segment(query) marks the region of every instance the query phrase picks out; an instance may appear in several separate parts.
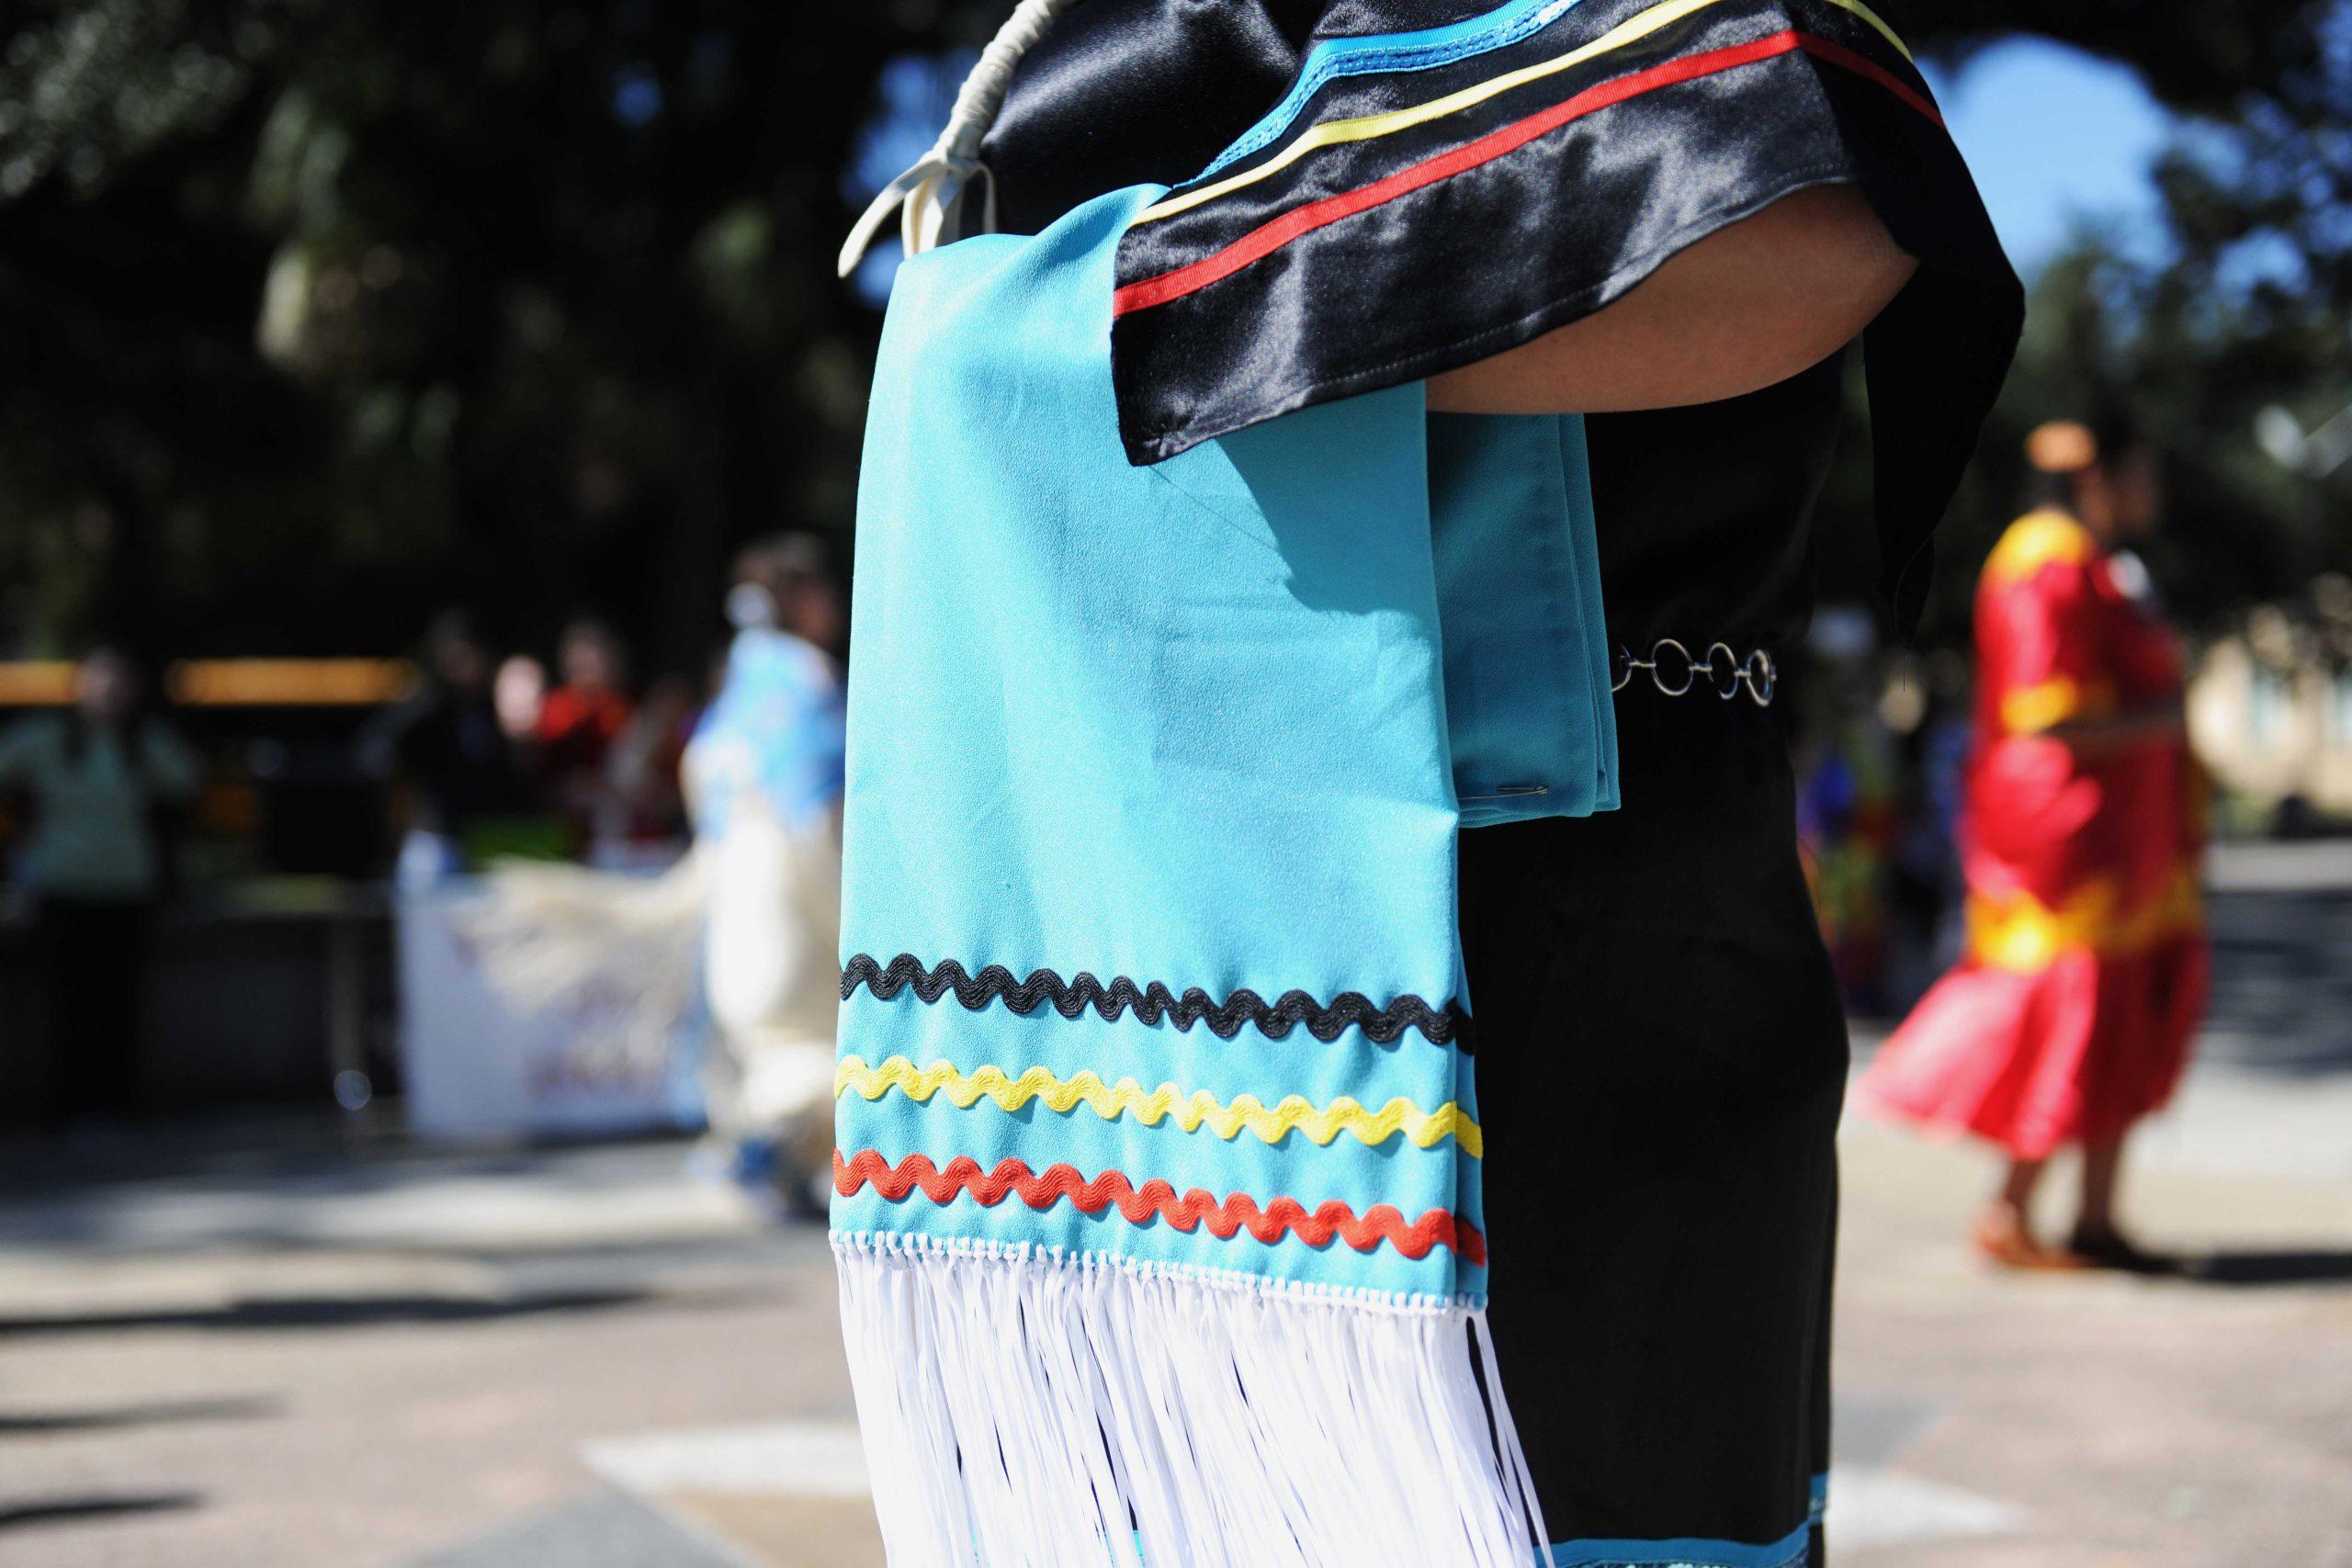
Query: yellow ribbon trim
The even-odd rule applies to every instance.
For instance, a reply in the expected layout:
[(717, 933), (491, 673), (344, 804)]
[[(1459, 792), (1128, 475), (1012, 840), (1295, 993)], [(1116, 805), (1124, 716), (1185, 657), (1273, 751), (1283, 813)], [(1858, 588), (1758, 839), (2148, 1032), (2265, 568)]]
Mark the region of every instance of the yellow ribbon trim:
[(2086, 883), (2053, 908), (2023, 892), (1997, 897), (1972, 893), (1965, 908), (1969, 956), (1979, 964), (2021, 973), (2038, 973), (2069, 951), (2086, 951), (2104, 956), (2126, 956), (2197, 930), (2202, 919), (2201, 891), (2194, 867), (2178, 867), (2162, 894), (2133, 909), (2117, 912), (2113, 879), (2100, 876)]
[(1187, 1134), (1205, 1126), (1228, 1142), (1246, 1131), (1272, 1145), (1295, 1130), (1318, 1145), (1327, 1145), (1344, 1132), (1374, 1147), (1401, 1132), (1415, 1145), (1427, 1149), (1452, 1136), (1467, 1156), (1483, 1157), (1481, 1128), (1452, 1100), (1427, 1114), (1400, 1096), (1375, 1112), (1344, 1095), (1320, 1109), (1301, 1096), (1289, 1096), (1272, 1108), (1247, 1094), (1226, 1105), (1204, 1089), (1187, 1097), (1172, 1083), (1148, 1090), (1131, 1077), (1109, 1085), (1090, 1069), (1066, 1080), (1037, 1066), (1015, 1077), (989, 1064), (967, 1075), (943, 1059), (919, 1069), (908, 1056), (893, 1055), (876, 1067), (852, 1055), (836, 1066), (835, 1097), (854, 1092), (871, 1102), (895, 1089), (919, 1102), (942, 1094), (961, 1109), (969, 1109), (985, 1096), (1010, 1113), (1037, 1099), (1056, 1112), (1070, 1112), (1082, 1103), (1106, 1122), (1130, 1115), (1152, 1127), (1170, 1118)]
[(2007, 528), (1986, 559), (1983, 576), (1999, 585), (2025, 581), (2047, 564), (2079, 564), (2094, 558), (2099, 551), (2096, 540), (2080, 522), (2057, 508), (2041, 508), (2020, 516)]
[[(1166, 198), (1143, 210), (1132, 221), (1136, 226), (1173, 216), (1265, 178), (1320, 148), (1370, 140), (1408, 130), (1476, 105), (1527, 84), (1560, 73), (1636, 42), (1686, 17), (1724, 2), (1720, 0), (1664, 0), (1591, 41), (1554, 59), (1529, 65), (1419, 105), (1384, 113), (1319, 123), (1296, 138), (1272, 159), (1220, 181)], [(1914, 57), (1898, 35), (1861, 0), (1826, 0), (1872, 27), (1908, 62)]]
[(2113, 712), (2116, 697), (2111, 684), (2101, 682), (2081, 683), (2062, 676), (2009, 693), (2001, 698), (2000, 714), (2003, 728), (2012, 734), (2039, 733), (2073, 718), (2103, 716)]

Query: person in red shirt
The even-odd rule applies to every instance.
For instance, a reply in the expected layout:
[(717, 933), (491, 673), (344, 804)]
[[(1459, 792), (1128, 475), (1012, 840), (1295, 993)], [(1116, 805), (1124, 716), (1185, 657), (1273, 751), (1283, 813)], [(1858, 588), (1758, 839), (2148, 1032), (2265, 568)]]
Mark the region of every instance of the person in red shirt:
[[(2154, 527), (2159, 500), (2153, 454), (2120, 429), (2103, 436), (2064, 422), (2036, 430), (2028, 452), (2050, 480), (2051, 499), (2010, 525), (1985, 563), (1974, 601), (1978, 683), (1962, 830), (1966, 931), (1965, 953), (1890, 1039), (1860, 1086), (1864, 1106), (1934, 1128), (1974, 1133), (2008, 1153), (2004, 1185), (1975, 1223), (1974, 1245), (1995, 1261), (2011, 1267), (2150, 1266), (2117, 1226), (2116, 1189), (2128, 1130), (2165, 1103), (2179, 1081), (2203, 1006), (2208, 964), (2197, 865), (2203, 840), (2197, 772), (2185, 738), (2181, 646), (2148, 599), (2143, 569), (2120, 547)], [(2054, 1247), (2035, 1240), (2029, 1204), (2052, 1155), (2066, 1145), (2083, 1148), (2082, 1204), (2068, 1244)]]
[(635, 708), (625, 692), (626, 655), (616, 636), (601, 622), (580, 619), (566, 628), (559, 644), (558, 665), (563, 682), (547, 694), (538, 712), (534, 736), (538, 774), (552, 807), (562, 820), (572, 853), (583, 859), (597, 841), (623, 833), (627, 808), (609, 784), (606, 758), (630, 723)]

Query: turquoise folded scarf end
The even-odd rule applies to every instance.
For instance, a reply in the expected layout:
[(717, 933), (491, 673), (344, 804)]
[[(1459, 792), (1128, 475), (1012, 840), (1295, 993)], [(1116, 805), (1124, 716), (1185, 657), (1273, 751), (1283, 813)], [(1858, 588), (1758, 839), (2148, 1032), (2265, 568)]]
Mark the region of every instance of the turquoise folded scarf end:
[(1540, 1562), (1545, 1535), (1484, 1328), (1483, 1143), (1455, 908), (1456, 836), (1477, 823), (1605, 809), (1615, 801), (1615, 744), (1579, 423), (1432, 418), (1416, 383), (1297, 412), (1136, 468), (1119, 444), (1108, 349), (1113, 252), (1146, 188), (1100, 198), (1034, 238), (983, 236), (914, 258), (899, 273), (877, 365), (862, 478), (849, 698), (833, 1225), (844, 1329), (886, 1545), (898, 1564), (1293, 1563), (1394, 1560), (1399, 1542), (1446, 1543), (1445, 1562)]

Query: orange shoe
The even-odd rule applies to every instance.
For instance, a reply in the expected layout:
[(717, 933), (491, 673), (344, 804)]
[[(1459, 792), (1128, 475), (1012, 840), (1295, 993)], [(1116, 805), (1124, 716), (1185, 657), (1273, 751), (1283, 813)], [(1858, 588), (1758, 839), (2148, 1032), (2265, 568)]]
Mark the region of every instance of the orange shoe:
[(2091, 1267), (2090, 1260), (2071, 1249), (2049, 1247), (2036, 1239), (2021, 1217), (2001, 1207), (1981, 1213), (1972, 1228), (1971, 1240), (1974, 1251), (1997, 1267), (2010, 1270), (2041, 1272), (2079, 1270)]

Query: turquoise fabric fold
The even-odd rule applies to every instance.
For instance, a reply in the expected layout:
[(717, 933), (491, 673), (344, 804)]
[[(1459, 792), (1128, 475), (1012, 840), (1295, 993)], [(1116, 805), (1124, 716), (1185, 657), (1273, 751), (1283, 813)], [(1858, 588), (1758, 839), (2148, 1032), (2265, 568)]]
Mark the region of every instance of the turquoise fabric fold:
[(1615, 744), (1578, 422), (1432, 418), (1416, 383), (1272, 420), (1147, 468), (1125, 461), (1108, 360), (1112, 269), (1118, 235), (1156, 187), (1098, 198), (1035, 237), (978, 237), (910, 260), (899, 271), (876, 372), (861, 484), (849, 685), (835, 1235), (854, 1244), (1053, 1248), (1091, 1260), (1424, 1303), (1476, 1302), (1485, 1290), (1476, 1120), (1454, 904), (1454, 836), (1464, 823), (1600, 810), (1615, 803)]
[(1582, 417), (1431, 414), (1428, 431), (1431, 522), (1440, 602), (1449, 748), (1464, 827), (1477, 827), (1529, 817), (1586, 815), (1618, 806), (1616, 739), (1588, 463)]

